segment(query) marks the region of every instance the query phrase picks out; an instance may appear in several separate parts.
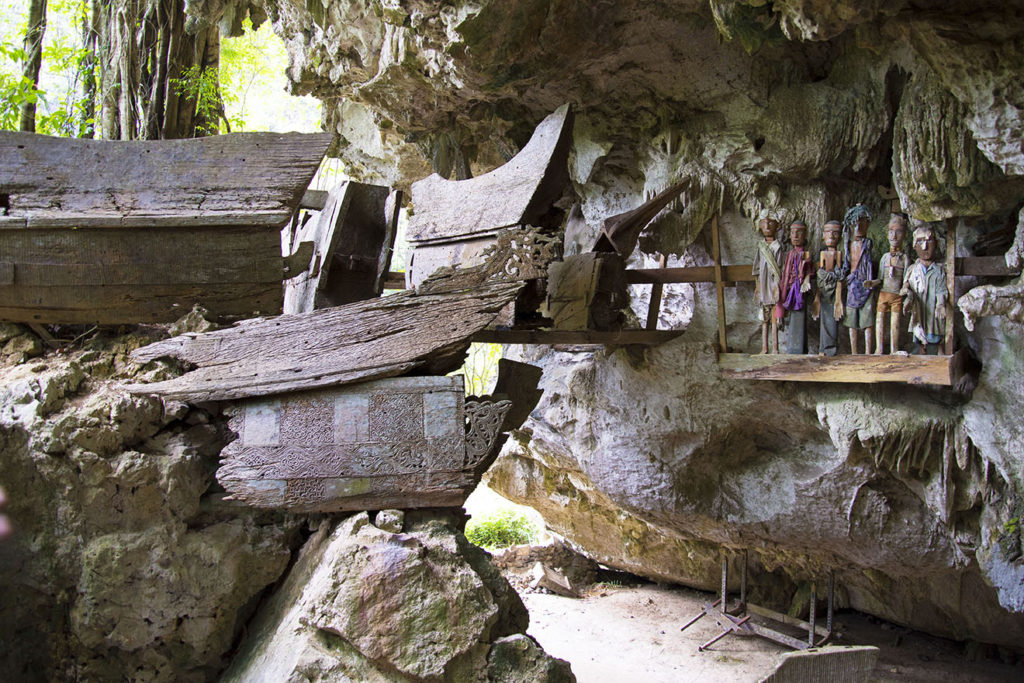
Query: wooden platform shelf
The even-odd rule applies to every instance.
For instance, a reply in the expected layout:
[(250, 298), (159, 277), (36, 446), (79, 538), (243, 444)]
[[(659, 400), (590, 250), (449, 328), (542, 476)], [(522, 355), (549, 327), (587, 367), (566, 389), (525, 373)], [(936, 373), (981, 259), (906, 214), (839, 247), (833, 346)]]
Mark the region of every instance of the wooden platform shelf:
[(682, 334), (686, 330), (664, 330), (630, 329), (615, 331), (577, 330), (523, 330), (519, 329), (493, 330), (481, 330), (472, 337), (472, 341), (482, 343), (509, 344), (560, 345), (657, 345), (671, 340)]
[(962, 374), (963, 352), (955, 354), (930, 356), (920, 355), (839, 355), (835, 356), (725, 353), (719, 354), (718, 361), (722, 377), (734, 379), (841, 383), (874, 383), (889, 382), (946, 386), (954, 386)]

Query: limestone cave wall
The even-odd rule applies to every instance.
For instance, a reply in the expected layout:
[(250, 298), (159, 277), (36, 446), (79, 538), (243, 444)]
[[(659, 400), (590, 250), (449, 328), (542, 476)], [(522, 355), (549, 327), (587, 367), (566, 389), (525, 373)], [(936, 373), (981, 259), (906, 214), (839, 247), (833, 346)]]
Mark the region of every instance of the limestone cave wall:
[[(750, 262), (754, 246), (753, 220), (767, 210), (784, 222), (800, 216), (812, 226), (811, 249), (820, 245), (820, 226), (858, 201), (871, 207), (875, 243), (881, 246), (892, 193), (915, 221), (957, 220), (959, 256), (1002, 254), (1019, 263), (1024, 247), (1018, 219), (1023, 197), (1024, 39), (1021, 2), (754, 0), (457, 0), (441, 3), (418, 0), (263, 0), (263, 9), (289, 47), (292, 88), (323, 99), (325, 126), (340, 135), (336, 152), (354, 177), (405, 186), (433, 171), (458, 179), (492, 169), (512, 156), (543, 116), (568, 101), (577, 111), (570, 171), (582, 219), (571, 224), (565, 250), (585, 249), (604, 217), (631, 208), (672, 182), (689, 181), (689, 189), (643, 234), (633, 264), (652, 264), (657, 253), (669, 254), (669, 265), (709, 265), (706, 221), (720, 213), (726, 263)], [(492, 469), (489, 481), (505, 494), (541, 509), (551, 527), (600, 561), (647, 576), (710, 587), (720, 551), (747, 548), (761, 575), (762, 599), (784, 604), (813, 573), (836, 569), (842, 604), (946, 635), (1019, 646), (1024, 630), (1019, 514), (1024, 500), (1022, 282), (959, 279), (969, 326), (958, 325), (957, 337), (983, 364), (974, 394), (909, 386), (862, 387), (729, 382), (719, 379), (712, 350), (715, 299), (706, 285), (669, 286), (660, 325), (687, 329), (681, 339), (644, 352), (616, 349), (582, 354), (543, 349), (511, 351), (545, 367), (544, 399)], [(739, 285), (726, 293), (730, 341), (742, 350), (755, 351), (758, 340), (750, 286)], [(192, 12), (214, 21), (231, 2), (192, 2)], [(647, 293), (635, 287), (633, 309), (643, 316)]]

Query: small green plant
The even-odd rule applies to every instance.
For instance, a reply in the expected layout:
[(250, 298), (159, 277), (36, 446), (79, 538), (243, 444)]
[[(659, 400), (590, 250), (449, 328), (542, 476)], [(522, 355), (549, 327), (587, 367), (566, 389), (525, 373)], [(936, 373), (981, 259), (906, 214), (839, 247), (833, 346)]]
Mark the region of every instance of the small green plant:
[(224, 122), (226, 126), (225, 132), (230, 132), (230, 123), (225, 115), (217, 68), (209, 67), (202, 69), (197, 64), (185, 69), (180, 78), (169, 79), (177, 95), (195, 101), (197, 120), (201, 122), (197, 127), (197, 134), (201, 136), (216, 134), (220, 129), (220, 121)]
[(538, 538), (539, 532), (535, 525), (523, 514), (509, 509), (504, 509), (483, 517), (470, 519), (466, 526), (465, 533), (468, 540), (475, 545), (488, 549), (498, 549), (521, 544), (532, 543)]

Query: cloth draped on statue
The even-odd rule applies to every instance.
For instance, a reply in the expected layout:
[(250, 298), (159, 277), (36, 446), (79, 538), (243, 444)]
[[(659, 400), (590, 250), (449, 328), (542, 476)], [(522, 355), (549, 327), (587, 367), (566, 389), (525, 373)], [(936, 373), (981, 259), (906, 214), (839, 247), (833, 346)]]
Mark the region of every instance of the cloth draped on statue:
[(810, 260), (804, 258), (806, 251), (800, 247), (794, 247), (787, 253), (780, 286), (781, 297), (775, 311), (776, 318), (782, 319), (787, 311), (802, 311), (805, 305), (804, 294), (805, 283), (809, 283), (809, 278), (812, 266)]
[(860, 258), (847, 277), (847, 293), (846, 304), (848, 308), (862, 308), (872, 295), (871, 290), (864, 286), (864, 282), (873, 279), (873, 265), (871, 256), (874, 244), (870, 238), (865, 237), (861, 242)]

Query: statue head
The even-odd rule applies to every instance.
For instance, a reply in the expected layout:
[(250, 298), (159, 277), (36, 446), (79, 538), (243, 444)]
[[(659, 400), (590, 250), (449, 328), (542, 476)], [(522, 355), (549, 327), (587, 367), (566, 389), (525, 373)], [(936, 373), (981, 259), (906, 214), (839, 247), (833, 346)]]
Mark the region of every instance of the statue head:
[(761, 233), (766, 239), (773, 240), (778, 232), (779, 224), (777, 220), (769, 217), (764, 217), (758, 223), (758, 228)]
[(859, 203), (847, 211), (844, 217), (844, 226), (851, 236), (860, 239), (866, 237), (868, 229), (870, 225), (872, 217), (867, 207), (863, 203)]
[(838, 246), (841, 236), (842, 226), (839, 220), (830, 220), (823, 226), (823, 237), (825, 245), (830, 248), (834, 248)]
[(916, 228), (913, 235), (913, 245), (919, 260), (925, 264), (929, 265), (934, 262), (938, 252), (938, 241), (934, 229), (926, 225)]
[(791, 244), (796, 247), (804, 247), (806, 243), (807, 231), (806, 223), (801, 220), (795, 220), (790, 225), (789, 232)]
[(902, 213), (893, 213), (888, 224), (888, 241), (891, 249), (894, 250), (902, 251), (906, 235), (909, 225), (908, 217)]

